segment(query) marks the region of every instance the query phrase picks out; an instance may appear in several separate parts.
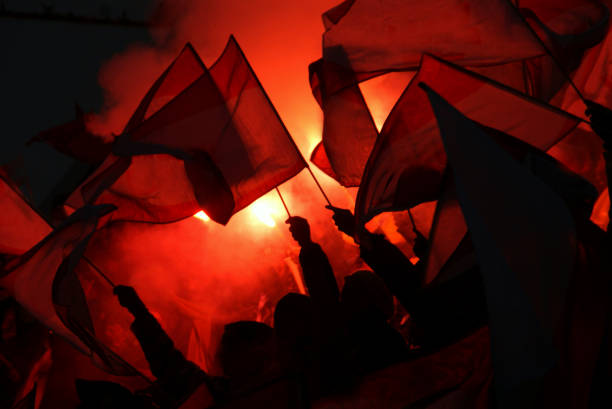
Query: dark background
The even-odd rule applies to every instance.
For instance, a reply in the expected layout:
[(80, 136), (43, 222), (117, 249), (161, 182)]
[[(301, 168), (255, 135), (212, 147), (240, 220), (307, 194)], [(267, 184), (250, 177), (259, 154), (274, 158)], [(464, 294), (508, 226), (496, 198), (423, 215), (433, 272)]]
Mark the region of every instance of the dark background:
[(2, 56), (0, 66), (0, 93), (2, 100), (0, 119), (2, 124), (0, 151), (0, 164), (8, 168), (11, 178), (16, 181), (33, 203), (45, 211), (49, 210), (58, 191), (69, 189), (87, 173), (87, 167), (43, 144), (36, 143), (26, 147), (26, 142), (38, 132), (74, 119), (76, 101), (86, 112), (99, 110), (103, 102), (103, 90), (98, 86), (97, 74), (103, 63), (132, 43), (152, 43), (146, 24), (157, 0), (0, 0), (0, 48)]

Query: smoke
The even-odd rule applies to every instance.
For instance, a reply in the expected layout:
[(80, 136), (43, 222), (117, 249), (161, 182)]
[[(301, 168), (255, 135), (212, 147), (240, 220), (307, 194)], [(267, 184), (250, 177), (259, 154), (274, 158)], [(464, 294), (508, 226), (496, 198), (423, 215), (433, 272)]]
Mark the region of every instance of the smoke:
[[(238, 320), (259, 320), (271, 325), (275, 303), (289, 291), (299, 292), (303, 286), (297, 273), (299, 248), (290, 236), (284, 221), (287, 215), (274, 191), (261, 198), (259, 207), (276, 223), (273, 228), (262, 222), (252, 206), (235, 215), (226, 227), (194, 218), (168, 225), (116, 224), (100, 232), (90, 247), (88, 256), (117, 283), (134, 286), (150, 309), (186, 356), (210, 371), (216, 371), (214, 355), (224, 324)], [(172, 0), (161, 3), (153, 16), (152, 34), (154, 45), (133, 45), (107, 62), (100, 70), (99, 80), (105, 94), (105, 108), (88, 124), (92, 131), (109, 137), (119, 134), (146, 91), (187, 42), (191, 43), (209, 67), (222, 51), (230, 34), (234, 34), (279, 113), (306, 158), (321, 138), (322, 114), (310, 91), (307, 66), (321, 56), (322, 13), (336, 4), (338, 0), (299, 2), (264, 0), (247, 2), (238, 0), (220, 1)], [(330, 257), (340, 285), (343, 277), (363, 267), (356, 244), (336, 230), (321, 194), (308, 173), (304, 172), (280, 187), (292, 215), (301, 215), (309, 220), (314, 241), (319, 242)], [(101, 339), (130, 362), (146, 371), (146, 363), (129, 328), (130, 318), (118, 305), (108, 290), (92, 284), (89, 289), (90, 307)], [(383, 80), (379, 88), (363, 85), (376, 108), (377, 119), (384, 118), (403, 87), (396, 82), (408, 82), (407, 77), (391, 81)], [(355, 190), (346, 190), (318, 170), (313, 169), (334, 206), (353, 209)], [(391, 234), (393, 242), (403, 242), (392, 217), (388, 216), (377, 225)]]
[(107, 62), (100, 70), (99, 81), (105, 93), (105, 104), (103, 110), (90, 124), (91, 131), (109, 136), (120, 132), (140, 100), (154, 81), (167, 66), (187, 42), (191, 42), (206, 64), (210, 66), (220, 54), (230, 34), (234, 34), (288, 128), (301, 147), (307, 148), (316, 134), (320, 135), (321, 113), (309, 90), (307, 65), (320, 57), (322, 26), (320, 14), (336, 4), (337, 0), (318, 0), (307, 2), (293, 2), (266, 0), (247, 2), (238, 0), (220, 1), (172, 0), (161, 3), (154, 14), (151, 32), (155, 45), (133, 45)]

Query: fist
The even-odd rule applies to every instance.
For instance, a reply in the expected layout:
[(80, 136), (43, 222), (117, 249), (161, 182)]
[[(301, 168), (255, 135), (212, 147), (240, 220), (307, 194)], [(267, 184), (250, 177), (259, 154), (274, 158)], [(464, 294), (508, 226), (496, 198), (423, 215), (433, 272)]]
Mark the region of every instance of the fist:
[(294, 216), (287, 219), (286, 223), (290, 225), (289, 229), (291, 233), (293, 238), (302, 246), (311, 242), (310, 233), (310, 228), (307, 220), (303, 218), (298, 216)]

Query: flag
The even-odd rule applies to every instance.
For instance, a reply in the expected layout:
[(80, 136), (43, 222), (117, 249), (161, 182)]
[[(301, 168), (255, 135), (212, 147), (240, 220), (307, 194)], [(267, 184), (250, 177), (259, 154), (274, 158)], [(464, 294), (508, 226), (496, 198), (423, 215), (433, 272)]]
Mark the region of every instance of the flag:
[(27, 376), (22, 384), (15, 400), (18, 402), (22, 402), (27, 401), (28, 396), (33, 397), (32, 406), (33, 409), (37, 409), (42, 401), (45, 392), (50, 370), (53, 363), (51, 347), (47, 346), (46, 348), (33, 364), (31, 367)]
[(271, 189), (295, 175), (306, 165), (235, 40), (231, 37), (222, 55), (212, 67), (163, 107), (115, 141), (113, 155), (69, 198), (67, 204), (73, 207), (86, 203), (111, 203), (118, 206), (112, 220), (156, 222), (172, 222), (191, 216), (202, 209), (214, 220), (225, 225), (231, 216)]
[[(454, 268), (443, 277), (437, 276), (447, 264), (453, 255), (458, 256), (457, 252), (458, 248), (465, 238), (467, 233), (467, 227), (457, 197), (451, 171), (448, 168), (442, 182), (440, 196), (437, 203), (429, 239), (429, 249), (425, 262), (423, 285), (429, 285), (436, 279), (447, 279), (458, 273), (468, 270), (473, 259), (467, 257), (470, 253), (471, 248), (463, 252), (461, 259), (454, 261), (463, 268)], [(468, 265), (465, 265), (467, 259)]]
[(102, 368), (108, 372), (118, 375), (137, 375), (135, 371), (121, 359), (96, 340), (93, 326), (86, 300), (77, 274), (80, 264), (90, 265), (82, 258), (88, 242), (96, 229), (99, 219), (115, 208), (109, 205), (98, 205), (77, 210), (61, 225), (26, 253), (4, 265), (0, 285), (8, 290), (19, 304), (56, 334), (69, 342), (80, 351), (103, 363)]
[[(16, 301), (40, 321), (56, 333), (70, 342), (81, 351), (87, 353), (89, 348), (68, 329), (56, 313), (52, 297), (52, 290), (57, 272), (64, 260), (86, 236), (95, 229), (95, 223), (88, 219), (87, 214), (88, 209), (74, 213), (62, 226), (48, 235), (34, 247), (17, 259), (13, 260), (5, 265), (0, 283), (3, 287), (7, 288)], [(101, 211), (105, 208), (97, 208)]]
[(330, 177), (336, 180), (339, 180), (339, 178), (332, 167), (322, 142), (316, 145), (311, 154), (310, 161), (316, 165), (321, 170)]
[(16, 402), (10, 409), (36, 409), (37, 391), (37, 385), (35, 384), (32, 389), (28, 392), (26, 396)]
[(0, 174), (0, 254), (15, 256), (21, 255), (34, 246), (50, 233), (52, 229), (42, 217), (36, 213), (9, 180)]
[(358, 84), (351, 71), (346, 68), (346, 64), (340, 64), (321, 59), (309, 66), (311, 87), (324, 113), (322, 143), (316, 147), (311, 156), (311, 161), (329, 175), (333, 177), (341, 184), (348, 187), (359, 186), (366, 162), (378, 134), (377, 129)]
[(538, 56), (544, 52), (527, 28), (508, 0), (437, 0), (424, 2), (416, 0), (409, 1), (387, 0), (358, 0), (345, 3), (323, 16), (327, 28), (323, 36), (323, 58), (335, 62), (339, 45), (346, 53), (350, 66), (358, 76), (384, 71), (417, 69), (422, 53), (430, 53), (464, 66), (478, 66), (500, 64)]
[[(323, 57), (311, 65), (311, 88), (324, 113), (323, 146), (313, 153), (311, 160), (325, 172), (330, 174), (325, 167), (328, 162), (334, 172), (333, 177), (345, 186), (358, 186), (365, 163), (365, 157), (371, 149), (377, 135), (376, 128), (369, 125), (368, 105), (363, 101), (357, 84), (375, 76), (397, 71), (415, 71), (423, 53), (428, 53), (463, 66), (488, 78), (543, 101), (548, 101), (561, 90), (567, 89), (568, 84), (565, 72), (571, 72), (579, 65), (585, 51), (603, 39), (608, 26), (608, 10), (597, 1), (573, 0), (561, 3), (550, 0), (538, 0), (520, 1), (520, 11), (507, 0), (487, 2), (486, 6), (477, 1), (418, 2), (347, 0), (322, 15), (325, 27)], [(483, 52), (496, 49), (511, 53), (513, 41), (523, 41), (529, 46), (517, 48), (515, 57), (507, 59), (501, 58), (483, 64)], [(562, 68), (549, 56), (545, 54), (545, 49), (529, 28), (529, 23), (555, 55)], [(561, 97), (557, 97), (552, 105), (559, 106)], [(577, 136), (576, 141), (584, 146), (585, 141)], [(576, 98), (576, 93), (568, 89), (570, 95)], [(334, 75), (328, 74), (331, 66)]]
[(586, 51), (600, 43), (605, 38), (609, 24), (609, 11), (599, 0), (571, 0), (560, 2), (552, 0), (527, 0), (519, 2), (520, 12), (536, 33), (540, 37), (554, 57), (547, 55), (525, 61), (526, 79), (529, 85), (529, 94), (546, 101), (554, 97), (561, 89), (567, 88), (572, 95), (579, 97), (567, 81), (567, 74), (571, 73), (579, 67)]
[(570, 276), (577, 258), (576, 232), (572, 216), (561, 198), (492, 140), (477, 124), (466, 117), (430, 88), (424, 86), (437, 120), (453, 175), (459, 201), (467, 222), (483, 276), (489, 313), (493, 363), (496, 376), (497, 398), (500, 407), (526, 407), (533, 403), (541, 382), (545, 375), (557, 365), (560, 355), (554, 338), (561, 326)]
[[(204, 73), (205, 68), (199, 57), (189, 42), (170, 65), (155, 82), (141, 101), (125, 127), (124, 132), (129, 131), (156, 112)], [(45, 142), (64, 154), (87, 163), (100, 164), (111, 152), (111, 143), (106, 142), (100, 137), (89, 132), (87, 128), (87, 121), (91, 115), (84, 114), (80, 108), (76, 105), (76, 120), (52, 128), (42, 132), (28, 142)]]
[(427, 83), (457, 108), (461, 112), (487, 128), (500, 131), (541, 150), (547, 150), (577, 126), (579, 119), (548, 105), (544, 104), (497, 83), (432, 56), (425, 55), (418, 72), (406, 89), (387, 119), (369, 158), (357, 197), (355, 214), (362, 225), (377, 214), (385, 211), (406, 209), (423, 202), (437, 199), (440, 192), (442, 175), (446, 166), (446, 157), (434, 114), (429, 105), (426, 96), (417, 85), (421, 81)]
[(125, 127), (124, 132), (128, 132), (148, 118), (169, 102), (183, 91), (203, 74), (206, 72), (206, 68), (199, 56), (191, 44), (187, 43), (183, 49), (175, 59), (154, 83), (141, 101)]
[[(583, 124), (554, 148), (551, 154), (560, 160), (574, 171), (586, 178), (597, 187), (600, 192), (606, 188), (607, 184), (601, 138), (593, 132), (587, 124)], [(607, 29), (603, 41), (586, 51), (577, 68), (571, 72), (572, 81), (581, 92), (586, 99), (594, 101), (608, 107), (612, 106), (612, 84), (607, 80), (610, 64), (610, 48), (612, 44), (612, 35)], [(586, 118), (584, 102), (571, 87), (563, 87), (552, 100), (564, 110), (580, 117)], [(592, 6), (593, 2), (580, 2)], [(579, 21), (589, 21), (586, 19), (573, 19)]]
[[(211, 75), (224, 98), (228, 109), (231, 113), (233, 124), (240, 139), (236, 146), (223, 148), (234, 152), (222, 155), (218, 158), (213, 155), (213, 160), (217, 163), (231, 187), (235, 204), (234, 212), (239, 211), (270, 190), (294, 176), (306, 166), (305, 162), (245, 56), (234, 37), (231, 36), (222, 55), (210, 68)], [(244, 154), (250, 165), (239, 169), (239, 158)]]
[(33, 138), (28, 141), (28, 145), (34, 142), (42, 142), (46, 143), (58, 151), (73, 158), (85, 163), (100, 164), (111, 151), (111, 144), (103, 140), (102, 137), (94, 134), (87, 129), (87, 122), (91, 115), (83, 113), (80, 107), (75, 105), (76, 116), (75, 120), (50, 128), (39, 133)]
[[(476, 262), (467, 232), (467, 227), (458, 201), (452, 176), (443, 178), (439, 201), (437, 203), (432, 230), (430, 237), (430, 247), (425, 267), (424, 284), (430, 284), (434, 279), (438, 282), (445, 280), (472, 267)], [(482, 127), (488, 134), (508, 153), (517, 161), (528, 163), (532, 172), (562, 196), (570, 208), (591, 208), (597, 195), (596, 188), (583, 178), (568, 169), (551, 156), (530, 145), (494, 129)], [(446, 171), (449, 175), (452, 171), (447, 167)]]

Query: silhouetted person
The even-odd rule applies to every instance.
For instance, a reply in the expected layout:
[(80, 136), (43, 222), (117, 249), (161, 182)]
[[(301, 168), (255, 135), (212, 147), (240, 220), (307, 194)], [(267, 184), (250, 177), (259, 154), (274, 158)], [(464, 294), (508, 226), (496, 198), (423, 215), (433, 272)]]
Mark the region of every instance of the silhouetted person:
[(127, 309), (135, 318), (130, 328), (138, 340), (149, 364), (152, 373), (157, 379), (154, 385), (147, 390), (154, 402), (164, 407), (171, 407), (186, 400), (199, 388), (207, 389), (210, 394), (218, 399), (224, 396), (225, 392), (216, 385), (217, 381), (210, 377), (195, 364), (184, 357), (182, 353), (175, 348), (173, 342), (150, 312), (132, 287), (120, 285), (115, 287), (114, 292), (118, 298), (120, 304)]
[(301, 247), (299, 258), (302, 269), (303, 278), (311, 300), (314, 317), (314, 346), (320, 365), (316, 385), (310, 385), (309, 390), (313, 393), (313, 398), (321, 394), (326, 394), (336, 389), (343, 387), (351, 381), (350, 370), (348, 366), (348, 355), (346, 335), (346, 329), (341, 320), (339, 303), (340, 299), (340, 294), (333, 270), (325, 253), (317, 243), (312, 242), (309, 225), (306, 219), (295, 215), (287, 220), (291, 234)]
[(277, 347), (279, 351), (279, 360), (284, 370), (293, 371), (311, 364), (314, 358), (315, 338), (316, 337), (315, 322), (316, 318), (311, 299), (306, 295), (294, 293), (289, 293), (280, 299), (276, 306), (274, 313), (274, 329), (277, 340)]
[(274, 315), (274, 329), (276, 337), (279, 361), (284, 374), (294, 379), (296, 387), (296, 398), (295, 407), (310, 407), (311, 399), (320, 394), (319, 382), (321, 370), (320, 352), (318, 346), (315, 312), (310, 297), (302, 294), (289, 293), (280, 299), (275, 308)]
[(339, 301), (339, 292), (336, 280), (330, 263), (326, 255), (317, 243), (312, 242), (309, 225), (307, 220), (298, 216), (295, 216), (288, 219), (286, 223), (290, 225), (289, 229), (293, 237), (301, 247), (299, 258), (302, 269), (304, 281), (315, 308), (328, 314), (337, 309)]
[[(411, 327), (411, 337), (416, 344), (422, 347), (424, 351), (437, 349), (461, 339), (486, 324), (487, 318), (486, 304), (481, 274), (476, 266), (442, 283), (425, 287), (422, 286), (423, 276), (423, 260), (426, 256), (426, 239), (421, 235), (417, 235), (414, 252), (421, 260), (414, 266), (403, 253), (382, 235), (371, 233), (364, 229), (359, 232), (361, 257), (384, 282), (386, 286), (402, 305), (410, 315), (413, 323)], [(352, 237), (356, 237), (356, 224), (355, 217), (349, 210), (328, 206), (334, 213), (332, 217), (339, 230)]]
[(226, 325), (217, 353), (217, 357), (228, 383), (230, 394), (241, 394), (279, 376), (279, 369), (277, 363), (273, 329), (265, 324), (253, 321), (239, 321)]
[[(340, 296), (333, 271), (326, 255), (318, 244), (312, 242), (308, 222), (300, 217), (290, 217), (287, 222), (294, 239), (301, 245), (300, 258), (304, 279), (312, 301), (315, 320), (315, 339), (321, 362), (321, 386), (323, 393), (331, 389), (346, 386), (337, 383), (345, 378), (347, 384), (355, 371), (362, 372), (381, 367), (391, 362), (391, 359), (377, 359), (385, 353), (379, 349), (388, 347), (392, 354), (396, 352), (395, 343), (391, 346), (384, 344), (388, 339), (386, 331), (391, 328), (387, 326), (385, 314), (353, 308), (340, 309)], [(349, 301), (356, 292), (350, 289), (347, 294)], [(359, 296), (370, 297), (374, 293), (362, 292)], [(363, 338), (358, 340), (353, 339), (352, 334), (358, 334)], [(363, 300), (364, 305), (371, 301)], [(402, 359), (402, 353), (396, 357)], [(354, 305), (347, 301), (348, 306)], [(366, 351), (367, 347), (374, 350)], [(379, 335), (378, 330), (383, 330)], [(361, 280), (355, 278), (356, 282)]]
[(404, 339), (388, 322), (394, 311), (393, 298), (382, 279), (370, 271), (363, 270), (346, 277), (341, 296), (341, 306), (349, 334), (349, 338), (355, 346), (353, 358), (360, 372), (366, 373), (405, 359), (408, 351)]

